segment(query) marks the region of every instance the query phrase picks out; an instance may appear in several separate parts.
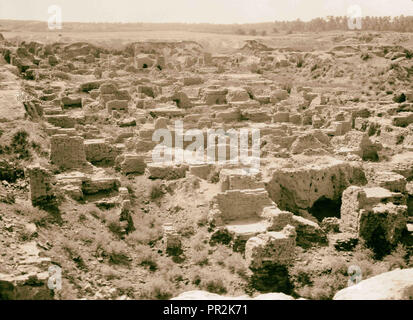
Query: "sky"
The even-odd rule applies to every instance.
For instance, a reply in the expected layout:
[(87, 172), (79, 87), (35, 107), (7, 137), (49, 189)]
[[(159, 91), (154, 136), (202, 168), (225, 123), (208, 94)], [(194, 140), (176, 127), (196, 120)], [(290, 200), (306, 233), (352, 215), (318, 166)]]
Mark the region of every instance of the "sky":
[(57, 5), (61, 7), (62, 21), (71, 22), (169, 22), (204, 23), (251, 23), (301, 19), (307, 21), (317, 17), (336, 16), (345, 16), (349, 7), (357, 4), (361, 9), (362, 16), (384, 16), (413, 15), (413, 0), (0, 0), (0, 19), (36, 20), (47, 21), (51, 15), (47, 12), (50, 5)]

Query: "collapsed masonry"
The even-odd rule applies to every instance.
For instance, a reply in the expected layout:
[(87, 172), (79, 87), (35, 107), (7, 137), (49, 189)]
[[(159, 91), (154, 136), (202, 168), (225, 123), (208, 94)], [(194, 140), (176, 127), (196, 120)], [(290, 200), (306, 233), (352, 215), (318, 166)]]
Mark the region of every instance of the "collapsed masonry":
[(342, 200), (341, 217), (341, 223), (340, 227), (342, 231), (351, 233), (365, 240), (367, 245), (373, 248), (378, 256), (382, 256), (389, 253), (392, 248), (396, 245), (402, 236), (402, 232), (406, 229), (407, 219), (407, 211), (406, 198), (403, 194), (390, 191), (381, 187), (365, 188), (353, 186), (344, 191)]
[(248, 264), (251, 269), (261, 269), (265, 264), (287, 265), (291, 264), (295, 256), (296, 236), (295, 228), (289, 225), (288, 225), (278, 232), (267, 232), (251, 238), (247, 241), (245, 249), (245, 257)]
[(15, 270), (9, 274), (0, 273), (0, 300), (49, 300), (53, 299), (59, 288), (50, 284), (52, 275), (55, 275), (49, 272), (55, 270), (50, 268), (53, 266), (50, 258), (44, 257), (41, 256), (41, 251), (38, 247), (36, 242), (32, 241), (19, 246), (16, 250), (19, 255), (19, 263)]
[[(210, 205), (209, 221), (218, 227), (211, 237), (211, 244), (221, 243), (232, 246), (233, 250), (244, 254), (252, 274), (250, 281), (255, 288), (264, 291), (278, 290), (284, 292), (290, 292), (291, 288), (289, 281), (289, 267), (295, 259), (295, 245), (306, 248), (316, 245), (323, 245), (327, 243), (327, 238), (326, 234), (317, 223), (296, 215), (291, 212), (280, 210), (270, 198), (268, 192), (264, 189), (260, 173), (253, 173), (240, 169), (222, 169), (220, 176), (221, 192), (214, 197)], [(253, 187), (256, 189), (247, 189)]]

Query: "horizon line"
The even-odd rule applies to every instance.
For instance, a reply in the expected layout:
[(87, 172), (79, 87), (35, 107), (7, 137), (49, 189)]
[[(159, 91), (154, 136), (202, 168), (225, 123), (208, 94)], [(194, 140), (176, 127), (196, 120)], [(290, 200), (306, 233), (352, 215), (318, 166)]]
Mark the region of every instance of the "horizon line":
[[(346, 17), (346, 15), (329, 15), (327, 16), (321, 16), (317, 17), (307, 20), (303, 20), (299, 18), (295, 19), (287, 20), (278, 20), (258, 22), (250, 22), (238, 23), (234, 22), (230, 23), (204, 22), (160, 22), (126, 21), (128, 22), (122, 21), (71, 21), (61, 22), (64, 24), (70, 24), (74, 23), (83, 24), (160, 24), (158, 25), (167, 24), (182, 24), (195, 25), (199, 24), (220, 25), (249, 25), (264, 24), (286, 22), (295, 22), (293, 21), (309, 22), (316, 19), (325, 19), (329, 17)], [(37, 20), (29, 19), (31, 20), (23, 19), (0, 19), (0, 21), (25, 22), (32, 22), (47, 23), (47, 20)], [(367, 16), (361, 18), (367, 17), (374, 18), (391, 17), (389, 18), (402, 17), (413, 17), (413, 15), (405, 15), (401, 14), (392, 16), (393, 15)]]

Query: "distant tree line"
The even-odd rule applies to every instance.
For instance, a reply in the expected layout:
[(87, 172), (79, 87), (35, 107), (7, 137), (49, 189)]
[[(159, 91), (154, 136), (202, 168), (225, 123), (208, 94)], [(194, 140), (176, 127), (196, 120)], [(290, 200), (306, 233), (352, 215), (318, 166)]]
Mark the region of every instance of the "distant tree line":
[[(324, 18), (317, 18), (307, 22), (300, 21), (302, 20), (275, 22), (274, 24), (274, 28), (281, 30), (301, 32), (310, 31), (314, 32), (340, 30), (348, 30), (348, 17), (342, 16), (331, 16)], [(360, 30), (383, 31), (409, 32), (413, 32), (413, 16), (405, 16), (401, 15), (393, 18), (389, 16), (381, 17), (374, 17), (366, 16), (361, 18), (362, 25)]]
[[(331, 16), (324, 18), (316, 18), (310, 21), (302, 21), (298, 19), (294, 21), (281, 21), (246, 24), (232, 24), (190, 23), (76, 23), (68, 22), (64, 23), (64, 32), (79, 32), (144, 31), (184, 31), (214, 33), (222, 34), (257, 35), (263, 36), (280, 32), (292, 33), (295, 32), (315, 32), (341, 30), (349, 30), (348, 21), (348, 17), (344, 16)], [(392, 17), (388, 16), (382, 17), (373, 17), (367, 16), (362, 18), (361, 30), (378, 31), (413, 32), (413, 16), (404, 16)], [(26, 21), (0, 20), (2, 31), (21, 31), (25, 30), (36, 31), (43, 31), (47, 30), (47, 23), (43, 21)]]
[[(245, 25), (240, 25), (235, 29), (235, 33), (241, 35), (259, 35), (274, 34), (282, 31), (287, 33), (300, 32), (316, 32), (342, 30), (349, 30), (348, 16), (330, 16), (325, 18), (316, 18), (306, 22), (302, 21), (298, 19), (294, 21), (276, 21), (273, 23), (264, 23)], [(405, 16), (401, 15), (393, 18), (389, 16), (379, 17), (373, 17), (367, 16), (361, 18), (361, 30), (376, 31), (413, 32), (413, 16)]]

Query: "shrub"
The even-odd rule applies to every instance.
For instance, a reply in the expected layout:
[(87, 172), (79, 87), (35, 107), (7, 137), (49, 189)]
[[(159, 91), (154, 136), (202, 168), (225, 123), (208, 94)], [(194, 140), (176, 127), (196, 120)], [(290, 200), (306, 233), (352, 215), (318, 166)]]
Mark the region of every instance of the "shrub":
[(233, 252), (226, 260), (226, 265), (230, 272), (238, 274), (240, 277), (246, 279), (248, 276), (248, 269), (247, 264), (245, 260), (240, 253), (237, 253)]
[(107, 224), (109, 230), (114, 234), (119, 237), (119, 238), (123, 236), (124, 232), (124, 228), (122, 227), (118, 217), (114, 216), (110, 216), (108, 219)]
[(56, 217), (53, 215), (45, 211), (38, 208), (32, 206), (28, 203), (23, 203), (25, 204), (16, 204), (14, 207), (14, 212), (19, 215), (22, 215), (29, 218), (29, 222), (34, 224), (38, 227), (45, 227), (49, 224), (57, 222), (58, 217)]
[(402, 268), (407, 268), (407, 262), (408, 253), (406, 249), (402, 244), (398, 244), (396, 248), (388, 255), (383, 258), (383, 262), (385, 262), (388, 266), (389, 270), (391, 270), (399, 268), (404, 269)]
[(200, 284), (203, 289), (209, 292), (222, 295), (227, 293), (227, 287), (226, 289), (224, 278), (220, 275), (213, 272), (203, 272), (201, 275), (201, 280)]
[(113, 281), (113, 284), (116, 289), (116, 294), (117, 296), (121, 296), (125, 295), (133, 299), (135, 298), (135, 288), (133, 284), (127, 279), (123, 278), (118, 278), (120, 279), (115, 279), (115, 281)]
[(226, 262), (230, 255), (232, 251), (224, 246), (220, 245), (221, 246), (218, 246), (211, 256), (211, 260), (215, 261), (218, 265), (226, 267)]
[(104, 223), (106, 222), (106, 215), (97, 207), (88, 212), (90, 213), (89, 214), (95, 218), (95, 219), (99, 220)]
[(138, 251), (138, 255), (137, 260), (138, 264), (144, 267), (147, 267), (150, 271), (155, 272), (158, 268), (157, 260), (157, 256), (150, 248), (146, 246), (140, 245), (137, 249)]
[(399, 94), (401, 95), (395, 95), (393, 99), (394, 102), (398, 103), (402, 103), (406, 101), (406, 97), (404, 93)]
[(186, 238), (193, 236), (195, 233), (195, 227), (191, 224), (187, 222), (187, 223), (182, 224), (178, 224), (177, 229), (177, 233), (183, 237), (187, 237)]
[(209, 253), (207, 249), (204, 249), (200, 251), (196, 251), (192, 252), (192, 260), (194, 263), (195, 264), (199, 266), (203, 266), (208, 265), (209, 261)]
[(202, 281), (201, 277), (199, 273), (194, 272), (192, 279), (192, 282), (190, 282), (196, 286), (200, 286), (200, 285)]
[(124, 243), (119, 241), (115, 241), (110, 243), (108, 252), (109, 260), (110, 263), (116, 265), (122, 265), (129, 266), (130, 262), (130, 258), (128, 256), (127, 251), (127, 247)]
[(316, 300), (331, 300), (336, 292), (346, 287), (347, 285), (348, 278), (342, 275), (333, 276), (327, 275), (323, 275), (316, 278), (314, 281), (312, 286), (305, 286), (301, 291), (300, 289), (300, 294), (306, 298)]
[(205, 269), (197, 268), (199, 269), (194, 269), (193, 275), (191, 278), (191, 283), (198, 287), (202, 290), (205, 290), (209, 292), (222, 295), (227, 293), (228, 291), (225, 283), (225, 279), (223, 275), (213, 270)]
[(172, 284), (168, 282), (163, 279), (156, 278), (150, 281), (151, 282), (146, 283), (142, 289), (141, 296), (142, 299), (153, 300), (155, 299), (160, 300), (168, 300), (173, 297), (175, 291), (171, 285)]
[(228, 245), (230, 244), (233, 238), (233, 237), (229, 232), (227, 229), (219, 229), (212, 235), (210, 241), (210, 245), (213, 246), (217, 244), (221, 244)]
[(157, 240), (161, 239), (163, 235), (162, 224), (158, 218), (146, 215), (143, 215), (140, 217), (133, 216), (133, 223), (135, 226), (139, 226), (139, 230), (136, 230), (128, 235), (125, 240), (131, 245), (139, 244), (148, 245), (153, 245)]
[(161, 198), (164, 194), (163, 187), (162, 189), (162, 185), (159, 181), (155, 181), (151, 186), (150, 191), (150, 197), (152, 200), (156, 200)]
[(87, 270), (87, 267), (81, 254), (78, 250), (78, 245), (77, 247), (76, 243), (71, 240), (65, 238), (62, 244), (62, 249), (65, 250), (71, 260), (76, 264), (79, 269)]
[(208, 182), (213, 183), (215, 184), (219, 182), (219, 175), (220, 175), (219, 171), (213, 171), (213, 173), (212, 171), (208, 177)]
[(208, 214), (206, 212), (202, 213), (198, 218), (197, 221), (197, 225), (200, 227), (202, 227), (208, 224)]
[(13, 193), (9, 192), (5, 192), (5, 194), (0, 194), (0, 202), (2, 202), (8, 204), (14, 204), (15, 202), (15, 195)]
[(173, 283), (177, 287), (179, 287), (184, 280), (185, 275), (181, 269), (169, 259), (164, 258), (162, 262), (162, 264), (163, 268), (155, 275), (159, 275), (167, 281)]
[(74, 238), (75, 240), (79, 240), (85, 244), (88, 245), (92, 244), (94, 241), (94, 239), (90, 232), (90, 229), (89, 229), (85, 227), (80, 230), (79, 231), (75, 236)]
[(25, 242), (31, 240), (34, 235), (29, 230), (25, 229), (22, 230), (21, 229), (18, 236), (20, 241)]
[(398, 135), (396, 139), (396, 145), (399, 145), (403, 143), (405, 138), (405, 136), (403, 135)]
[(28, 140), (29, 134), (24, 130), (19, 130), (13, 135), (12, 140), (10, 146), (13, 152), (13, 153), (17, 154), (19, 159), (29, 159), (31, 156), (29, 148), (29, 144)]
[(287, 91), (290, 95), (291, 93), (291, 91), (293, 86), (292, 82), (287, 81), (287, 82), (282, 85), (281, 87), (282, 89)]
[(94, 239), (94, 256), (97, 257), (107, 257), (110, 249), (109, 250), (109, 245), (110, 241), (108, 239), (104, 234), (100, 233), (101, 234), (96, 235)]
[[(391, 63), (389, 67), (389, 70), (395, 70), (399, 69), (399, 65), (396, 63)], [(393, 79), (389, 79), (388, 82), (390, 84), (394, 84), (394, 80)]]
[(311, 262), (306, 265), (297, 265), (290, 269), (290, 276), (294, 285), (296, 294), (305, 298), (320, 300), (327, 300), (332, 298), (336, 292), (347, 286), (349, 278), (348, 269), (351, 265), (358, 266), (361, 270), (363, 279), (365, 279), (367, 274), (371, 271), (367, 270), (374, 264), (373, 253), (368, 249), (364, 249), (363, 245), (358, 245), (354, 253), (352, 260), (348, 262), (340, 257), (324, 257), (323, 262)]
[(296, 284), (296, 291), (300, 296), (308, 299), (319, 300), (328, 300), (332, 299), (335, 293), (340, 290), (346, 287), (349, 279), (347, 275), (339, 272), (335, 272), (326, 270), (321, 274), (314, 274), (310, 270), (300, 269), (295, 275), (295, 280), (300, 282), (300, 286)]
[(371, 136), (372, 136), (377, 133), (380, 128), (380, 125), (378, 124), (372, 123), (374, 124), (371, 124), (368, 130), (368, 135)]
[(356, 247), (354, 251), (353, 258), (350, 262), (351, 265), (356, 265), (360, 267), (362, 274), (363, 280), (368, 278), (388, 271), (385, 264), (375, 261), (374, 256), (375, 258), (375, 253), (370, 249), (365, 247), (365, 245), (361, 243)]
[(111, 268), (113, 267), (106, 265), (102, 265), (100, 272), (105, 279), (109, 281), (112, 280), (116, 279), (120, 279), (122, 278), (122, 274), (119, 272)]
[(371, 58), (369, 54), (370, 53), (362, 53), (361, 55), (361, 59), (364, 61), (369, 60), (367, 59)]
[(199, 231), (191, 240), (191, 249), (195, 251), (200, 251), (205, 249), (208, 242), (207, 240), (208, 236), (208, 234), (202, 231)]

